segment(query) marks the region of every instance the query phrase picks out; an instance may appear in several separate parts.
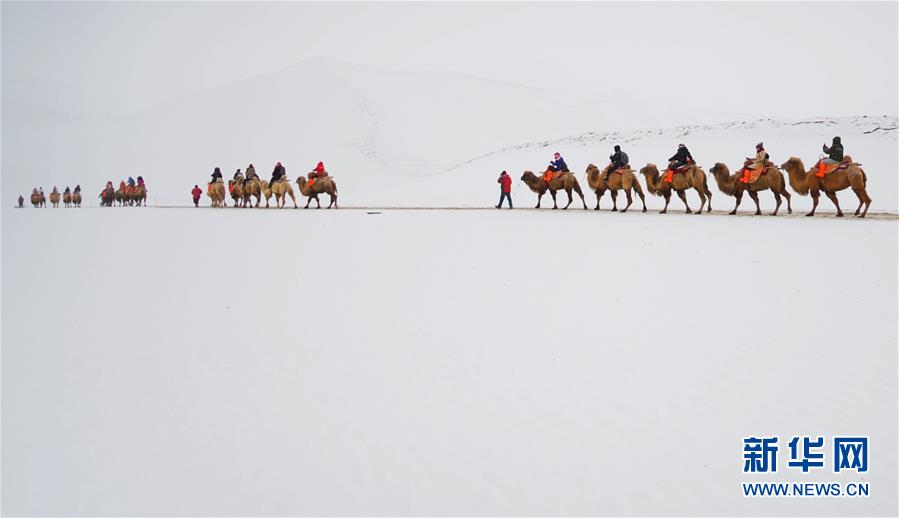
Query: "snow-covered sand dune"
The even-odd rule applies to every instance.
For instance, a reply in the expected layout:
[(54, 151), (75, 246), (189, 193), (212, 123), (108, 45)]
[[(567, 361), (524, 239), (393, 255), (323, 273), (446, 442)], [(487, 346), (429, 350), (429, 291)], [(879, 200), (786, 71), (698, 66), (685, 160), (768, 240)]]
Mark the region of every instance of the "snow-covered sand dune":
[[(706, 169), (719, 160), (735, 168), (760, 140), (778, 164), (795, 155), (809, 164), (819, 157), (821, 144), (841, 134), (848, 154), (864, 163), (869, 176), (873, 210), (899, 210), (897, 178), (897, 118), (893, 115), (787, 120), (709, 112), (636, 102), (625, 94), (597, 94), (532, 88), (452, 73), (391, 71), (318, 57), (293, 66), (173, 100), (136, 114), (60, 113), (53, 107), (33, 107), (31, 84), (16, 84), (3, 94), (4, 172), (2, 185), (8, 201), (38, 185), (45, 187), (82, 184), (91, 202), (107, 180), (142, 174), (149, 183), (151, 204), (188, 204), (190, 188), (207, 181), (213, 168), (219, 166), (227, 176), (253, 162), (261, 174), (269, 174), (275, 161), (283, 161), (291, 178), (306, 172), (322, 159), (339, 180), (342, 200), (354, 205), (484, 206), (494, 202), (495, 178), (501, 170), (508, 170), (517, 179), (523, 170), (544, 168), (554, 151), (561, 151), (574, 171), (582, 175), (588, 163), (604, 164), (613, 144), (622, 143), (634, 164), (663, 163), (683, 141)], [(842, 204), (851, 205), (855, 197), (849, 191), (839, 194)], [(800, 211), (811, 206), (808, 198), (795, 199)], [(761, 194), (766, 207), (773, 207), (772, 196)], [(530, 196), (521, 184), (513, 195)], [(661, 207), (661, 201), (654, 197), (650, 206)]]
[[(152, 210), (4, 210), (2, 279), (3, 514), (258, 514), (443, 514), (890, 515), (896, 513), (897, 359), (896, 222), (706, 217), (517, 211), (318, 211)], [(871, 433), (870, 498), (766, 500), (741, 497), (742, 438), (749, 434)], [(776, 480), (809, 481), (809, 476), (786, 470)]]

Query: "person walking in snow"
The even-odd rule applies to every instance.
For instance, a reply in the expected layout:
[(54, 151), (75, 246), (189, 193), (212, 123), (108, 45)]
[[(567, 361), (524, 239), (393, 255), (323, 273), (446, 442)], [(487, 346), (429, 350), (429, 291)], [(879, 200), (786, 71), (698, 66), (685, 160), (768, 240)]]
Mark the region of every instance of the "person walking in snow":
[(21, 195), (19, 195), (18, 200), (18, 208), (23, 208), (24, 206), (24, 197)]
[(197, 186), (199, 185), (195, 185), (191, 192), (193, 201), (196, 208), (197, 208), (203, 191)]
[(495, 207), (500, 210), (504, 199), (508, 201), (509, 209), (513, 208), (512, 204), (511, 195), (511, 188), (512, 180), (506, 171), (502, 171), (502, 172), (497, 181), (500, 185), (501, 189), (501, 196), (499, 202)]

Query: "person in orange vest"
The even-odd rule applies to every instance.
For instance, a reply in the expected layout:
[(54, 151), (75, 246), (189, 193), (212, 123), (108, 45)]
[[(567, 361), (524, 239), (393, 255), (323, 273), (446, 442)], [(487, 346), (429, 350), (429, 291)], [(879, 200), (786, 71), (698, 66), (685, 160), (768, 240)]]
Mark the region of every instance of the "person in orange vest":
[(195, 183), (195, 187), (194, 187), (191, 192), (193, 200), (195, 207), (198, 207), (199, 201), (202, 194), (202, 190)]
[(500, 210), (504, 199), (508, 200), (509, 209), (512, 209), (511, 190), (512, 179), (507, 173), (506, 171), (503, 171), (497, 181), (501, 187), (501, 196), (499, 202), (495, 207)]

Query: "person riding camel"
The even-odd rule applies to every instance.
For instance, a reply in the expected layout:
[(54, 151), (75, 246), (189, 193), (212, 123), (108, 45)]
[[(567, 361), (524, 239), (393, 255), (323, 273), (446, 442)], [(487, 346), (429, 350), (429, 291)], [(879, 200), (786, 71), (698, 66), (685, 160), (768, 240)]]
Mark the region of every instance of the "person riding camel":
[(133, 177), (129, 176), (127, 183), (129, 187), (134, 187), (135, 185), (135, 181)]
[(244, 178), (240, 168), (238, 168), (233, 176), (233, 180), (236, 182), (241, 181), (242, 183), (243, 178)]
[(839, 164), (844, 159), (844, 149), (839, 136), (834, 136), (832, 140), (832, 144), (829, 148), (825, 143), (822, 147), (823, 152), (829, 155), (818, 162), (816, 177), (823, 177), (826, 173), (827, 166), (831, 166), (834, 164)]
[(73, 192), (75, 193), (79, 193), (81, 192), (81, 188), (79, 183), (75, 188)]
[(211, 179), (210, 183), (222, 182), (222, 174), (219, 167), (215, 167), (214, 171), (211, 175)]
[(669, 170), (675, 171), (676, 169), (694, 161), (694, 160), (690, 152), (685, 145), (682, 143), (678, 145), (677, 153), (669, 158)]
[(312, 186), (316, 182), (318, 178), (328, 176), (328, 174), (322, 161), (319, 161), (315, 168), (308, 174), (308, 186)]
[(604, 175), (604, 183), (608, 182), (609, 175), (618, 169), (627, 166), (629, 163), (629, 158), (627, 154), (621, 150), (620, 145), (614, 145), (614, 153), (609, 157), (610, 161), (610, 166), (608, 166)]
[(52, 194), (59, 194), (58, 189), (55, 185), (52, 190)]
[(71, 194), (71, 190), (69, 186), (67, 186), (64, 191), (64, 194)]
[(550, 162), (549, 167), (551, 171), (556, 172), (560, 171), (563, 172), (569, 172), (568, 167), (560, 153), (556, 152), (554, 155), (554, 160)]
[(259, 178), (255, 171), (253, 164), (249, 164), (245, 172), (246, 173), (245, 178), (245, 183), (253, 179), (257, 179), (258, 180)]
[(273, 171), (271, 180), (268, 185), (273, 185), (275, 182), (280, 181), (285, 178), (286, 172), (286, 168), (282, 165), (280, 161), (276, 163)]
[(32, 192), (32, 194), (39, 194), (38, 189), (36, 188), (34, 188)]
[[(743, 183), (749, 183), (757, 180), (766, 167), (769, 156), (765, 150), (762, 142), (760, 142), (755, 146), (756, 154), (755, 158), (746, 157), (743, 169), (742, 170), (743, 175), (740, 180)], [(756, 175), (751, 173), (756, 170)]]
[(554, 152), (554, 159), (549, 164), (542, 178), (548, 183), (552, 180), (555, 172), (569, 172), (569, 169), (564, 159), (559, 152)]
[(144, 185), (144, 181), (142, 177), (143, 176), (138, 176), (137, 179), (137, 185), (143, 187)]

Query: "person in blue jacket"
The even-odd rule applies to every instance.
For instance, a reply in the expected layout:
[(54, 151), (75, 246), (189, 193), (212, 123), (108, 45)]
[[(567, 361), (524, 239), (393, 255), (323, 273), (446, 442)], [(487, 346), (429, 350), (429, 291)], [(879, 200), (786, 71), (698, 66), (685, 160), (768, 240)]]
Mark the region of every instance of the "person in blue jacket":
[(569, 169), (563, 158), (559, 152), (555, 152), (554, 155), (554, 160), (550, 162), (549, 169), (554, 172), (559, 171), (565, 172), (569, 172)]

